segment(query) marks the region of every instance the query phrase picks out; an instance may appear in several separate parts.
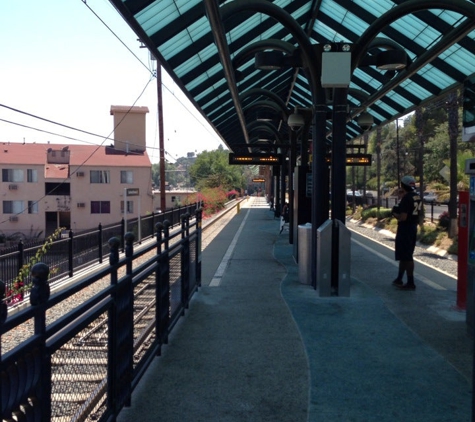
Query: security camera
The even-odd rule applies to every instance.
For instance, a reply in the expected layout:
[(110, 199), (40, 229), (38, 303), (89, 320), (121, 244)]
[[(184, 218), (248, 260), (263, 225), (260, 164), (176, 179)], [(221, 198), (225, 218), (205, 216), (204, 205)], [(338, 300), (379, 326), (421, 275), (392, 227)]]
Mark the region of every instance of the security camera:
[(305, 123), (303, 115), (296, 113), (294, 113), (289, 115), (287, 122), (289, 126), (293, 131), (297, 130), (301, 127), (304, 126)]
[(363, 131), (365, 131), (369, 130), (372, 126), (374, 122), (373, 116), (367, 112), (364, 112), (359, 115), (357, 119), (357, 123)]

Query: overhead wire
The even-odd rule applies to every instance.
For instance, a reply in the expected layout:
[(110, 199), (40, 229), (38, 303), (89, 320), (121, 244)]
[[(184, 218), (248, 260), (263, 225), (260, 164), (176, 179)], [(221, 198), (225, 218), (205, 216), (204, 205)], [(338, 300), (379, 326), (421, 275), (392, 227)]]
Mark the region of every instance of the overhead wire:
[[(81, 0), (86, 6), (99, 20), (114, 36), (114, 37), (118, 39), (121, 44), (125, 46), (128, 51), (153, 75), (156, 76), (150, 62), (150, 54), (149, 57), (149, 66), (145, 65), (139, 57), (129, 48), (111, 28), (106, 24), (104, 20), (100, 18), (98, 14), (87, 4), (85, 0)], [(210, 134), (214, 136), (217, 134), (212, 132), (205, 125), (196, 116), (175, 94), (162, 80), (162, 86), (173, 96), (204, 129)], [(157, 60), (157, 66), (160, 65), (159, 61)], [(157, 120), (158, 120), (158, 116), (156, 116)]]
[[(74, 174), (82, 168), (91, 158), (103, 145), (110, 137), (110, 136), (126, 117), (130, 111), (135, 105), (140, 98), (141, 98), (152, 79), (151, 77), (140, 94), (124, 115), (121, 119), (116, 125), (107, 137), (106, 136), (103, 140), (90, 154), (76, 169), (60, 182), (51, 190), (46, 194), (42, 196), (36, 201), (30, 201), (33, 203), (30, 205), (34, 205), (38, 203), (43, 199), (50, 195), (63, 184), (70, 179), (70, 176)], [(21, 211), (13, 214), (16, 215), (20, 215), (28, 211), (29, 207), (26, 207)], [(0, 221), (0, 225), (5, 223), (9, 221), (10, 218)]]
[[(98, 144), (93, 142), (82, 139), (77, 138), (59, 133), (54, 133), (56, 132), (49, 131), (35, 127), (12, 121), (0, 118), (0, 121), (10, 124), (19, 126), (24, 128), (41, 132), (51, 135), (79, 142), (96, 146)], [(147, 146), (147, 150), (148, 149), (160, 150), (158, 147), (153, 147)], [(102, 138), (107, 137), (104, 135), (94, 135)], [(129, 145), (134, 146), (138, 146), (138, 144), (130, 143), (129, 141)], [(137, 152), (129, 151), (129, 155), (135, 154)], [(108, 138), (112, 141), (115, 139), (110, 137)]]
[[(42, 117), (14, 108), (4, 104), (0, 104), (0, 106), (15, 112), (56, 125), (69, 129), (84, 133), (85, 134), (101, 138), (104, 138), (104, 135), (101, 135), (67, 125)], [(145, 67), (152, 77), (156, 77), (156, 73), (149, 62), (149, 67), (139, 58), (99, 16), (84, 0), (80, 0), (100, 21), (142, 65)], [(162, 85), (179, 103), (206, 131), (212, 135), (216, 133), (211, 132), (207, 126), (201, 121), (197, 117), (181, 99), (162, 81)], [(0, 121), (11, 124), (46, 133), (56, 136), (61, 136), (67, 139), (88, 143), (89, 142), (83, 140), (58, 134), (45, 130), (0, 118)], [(157, 60), (157, 65), (159, 64)]]
[[(0, 106), (13, 111), (56, 125), (75, 131), (77, 131), (88, 135), (102, 138), (103, 140), (97, 147), (78, 167), (73, 174), (86, 164), (88, 160), (92, 157), (107, 140), (111, 139), (110, 136), (127, 115), (141, 97), (152, 80), (156, 75), (153, 70), (144, 63), (120, 38), (105, 22), (87, 3), (85, 0), (80, 0), (114, 36), (147, 70), (152, 75), (145, 87), (124, 116), (117, 124), (108, 136), (105, 137), (88, 131), (67, 125), (48, 119), (2, 104)], [(36, 128), (23, 124), (0, 118), (0, 121), (7, 123), (12, 124), (31, 129), (72, 140), (88, 143), (87, 141), (82, 140), (64, 135), (57, 134), (43, 129)], [(214, 135), (196, 116), (175, 94), (166, 84), (162, 82), (162, 86), (169, 92), (208, 133)], [(36, 204), (48, 195), (44, 195), (32, 204)], [(68, 178), (61, 181), (55, 189), (68, 180)], [(22, 214), (27, 211), (27, 207), (20, 212), (14, 215)], [(0, 223), (1, 225), (9, 220), (2, 220)], [(176, 159), (171, 154), (167, 153), (171, 158)], [(157, 66), (161, 64), (157, 60)]]

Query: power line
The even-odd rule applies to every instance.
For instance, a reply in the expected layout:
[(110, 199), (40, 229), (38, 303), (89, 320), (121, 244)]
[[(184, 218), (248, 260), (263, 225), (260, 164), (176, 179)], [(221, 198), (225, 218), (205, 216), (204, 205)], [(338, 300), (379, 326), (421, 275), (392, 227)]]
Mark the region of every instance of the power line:
[(86, 0), (81, 0), (82, 2), (96, 17), (111, 33), (135, 58), (153, 75), (153, 70), (150, 69), (147, 65), (143, 63), (139, 57), (128, 47), (112, 29), (107, 25), (103, 19), (101, 19), (99, 15), (87, 4)]
[[(82, 168), (91, 158), (108, 139), (110, 139), (110, 135), (115, 132), (115, 130), (122, 122), (125, 119), (137, 102), (142, 96), (152, 79), (149, 80), (140, 94), (134, 102), (129, 108), (122, 118), (113, 129), (108, 136), (104, 138), (104, 139), (94, 150), (77, 168), (74, 172), (70, 173), (68, 178), (63, 179), (57, 186), (47, 193), (51, 194), (70, 178), (74, 174)], [(36, 201), (32, 201), (32, 205), (34, 205), (49, 195), (45, 194)], [(28, 207), (21, 211), (13, 215), (19, 215), (25, 213), (28, 209)], [(0, 221), (0, 225), (9, 221), (9, 219)], [(49, 121), (52, 123), (56, 123), (57, 122)], [(71, 129), (79, 130), (75, 128)]]

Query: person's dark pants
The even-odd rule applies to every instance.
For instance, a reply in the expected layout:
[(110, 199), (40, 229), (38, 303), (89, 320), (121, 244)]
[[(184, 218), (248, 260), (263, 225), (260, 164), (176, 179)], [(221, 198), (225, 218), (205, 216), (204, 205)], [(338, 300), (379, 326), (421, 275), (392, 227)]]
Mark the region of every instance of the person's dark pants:
[(395, 259), (398, 261), (413, 261), (413, 253), (414, 253), (417, 236), (417, 224), (398, 224), (397, 232), (395, 242)]

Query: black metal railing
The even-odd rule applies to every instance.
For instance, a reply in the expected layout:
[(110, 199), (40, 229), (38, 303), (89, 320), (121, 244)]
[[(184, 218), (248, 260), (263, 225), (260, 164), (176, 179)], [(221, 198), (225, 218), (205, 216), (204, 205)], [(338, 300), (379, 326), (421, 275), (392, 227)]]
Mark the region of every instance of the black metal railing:
[[(439, 220), (439, 215), (443, 212), (448, 210), (448, 204), (445, 202), (439, 202), (433, 201), (429, 202), (423, 202), (425, 218), (433, 222)], [(377, 206), (377, 197), (369, 196), (364, 197), (363, 195), (354, 197), (351, 195), (347, 195), (347, 202), (349, 206), (355, 207), (359, 205), (366, 206)], [(395, 196), (391, 196), (387, 197), (380, 197), (380, 206), (386, 208), (391, 208), (399, 202), (398, 198)], [(437, 210), (434, 208), (437, 207)]]
[[(156, 224), (156, 241), (134, 252), (135, 235), (130, 232), (125, 234), (125, 256), (119, 256), (121, 241), (117, 236), (108, 240), (110, 251), (108, 267), (97, 271), (51, 296), (48, 280), (50, 266), (44, 263), (36, 263), (31, 270), (33, 286), (29, 295), (30, 306), (7, 317), (7, 305), (2, 301), (0, 307), (0, 377), (0, 405), (2, 420), (48, 421), (52, 420), (73, 421), (97, 420), (102, 421), (114, 420), (123, 407), (130, 405), (132, 392), (153, 359), (161, 353), (162, 346), (168, 342), (169, 333), (188, 307), (190, 299), (201, 283), (201, 233), (202, 229), (201, 210), (197, 210), (194, 222), (190, 224), (190, 214), (181, 215), (181, 228), (170, 234), (170, 223), (166, 220)], [(9, 348), (1, 342), (16, 335), (20, 331), (25, 337)], [(0, 282), (0, 297), (5, 295), (5, 283)], [(89, 293), (88, 299), (77, 300), (77, 295)], [(65, 311), (63, 305), (72, 300), (73, 305)], [(53, 319), (59, 308), (64, 310)]]
[[(102, 263), (104, 257), (108, 255), (111, 250), (107, 240), (114, 236), (120, 239), (122, 252), (125, 247), (125, 222), (123, 218), (121, 222), (103, 227), (100, 223), (97, 229), (85, 232), (75, 233), (70, 230), (67, 237), (55, 240), (49, 248), (47, 253), (42, 257), (42, 261), (47, 264), (50, 269), (50, 283), (54, 282), (65, 277), (73, 277), (75, 272), (94, 263)], [(25, 287), (20, 286), (14, 281), (23, 265), (29, 262), (43, 242), (37, 242), (26, 246), (21, 240), (14, 249), (10, 248), (0, 255), (0, 277), (6, 285), (6, 300), (8, 304), (13, 305), (24, 299)], [(168, 221), (171, 228), (180, 224), (181, 215), (186, 214), (194, 215), (197, 209), (202, 207), (202, 203), (194, 203), (189, 205), (175, 208), (164, 213), (158, 214), (152, 213), (139, 218), (127, 220), (127, 232), (133, 233), (137, 243), (150, 239), (154, 236), (154, 230), (156, 223)], [(31, 275), (21, 282), (23, 286), (31, 285)]]

